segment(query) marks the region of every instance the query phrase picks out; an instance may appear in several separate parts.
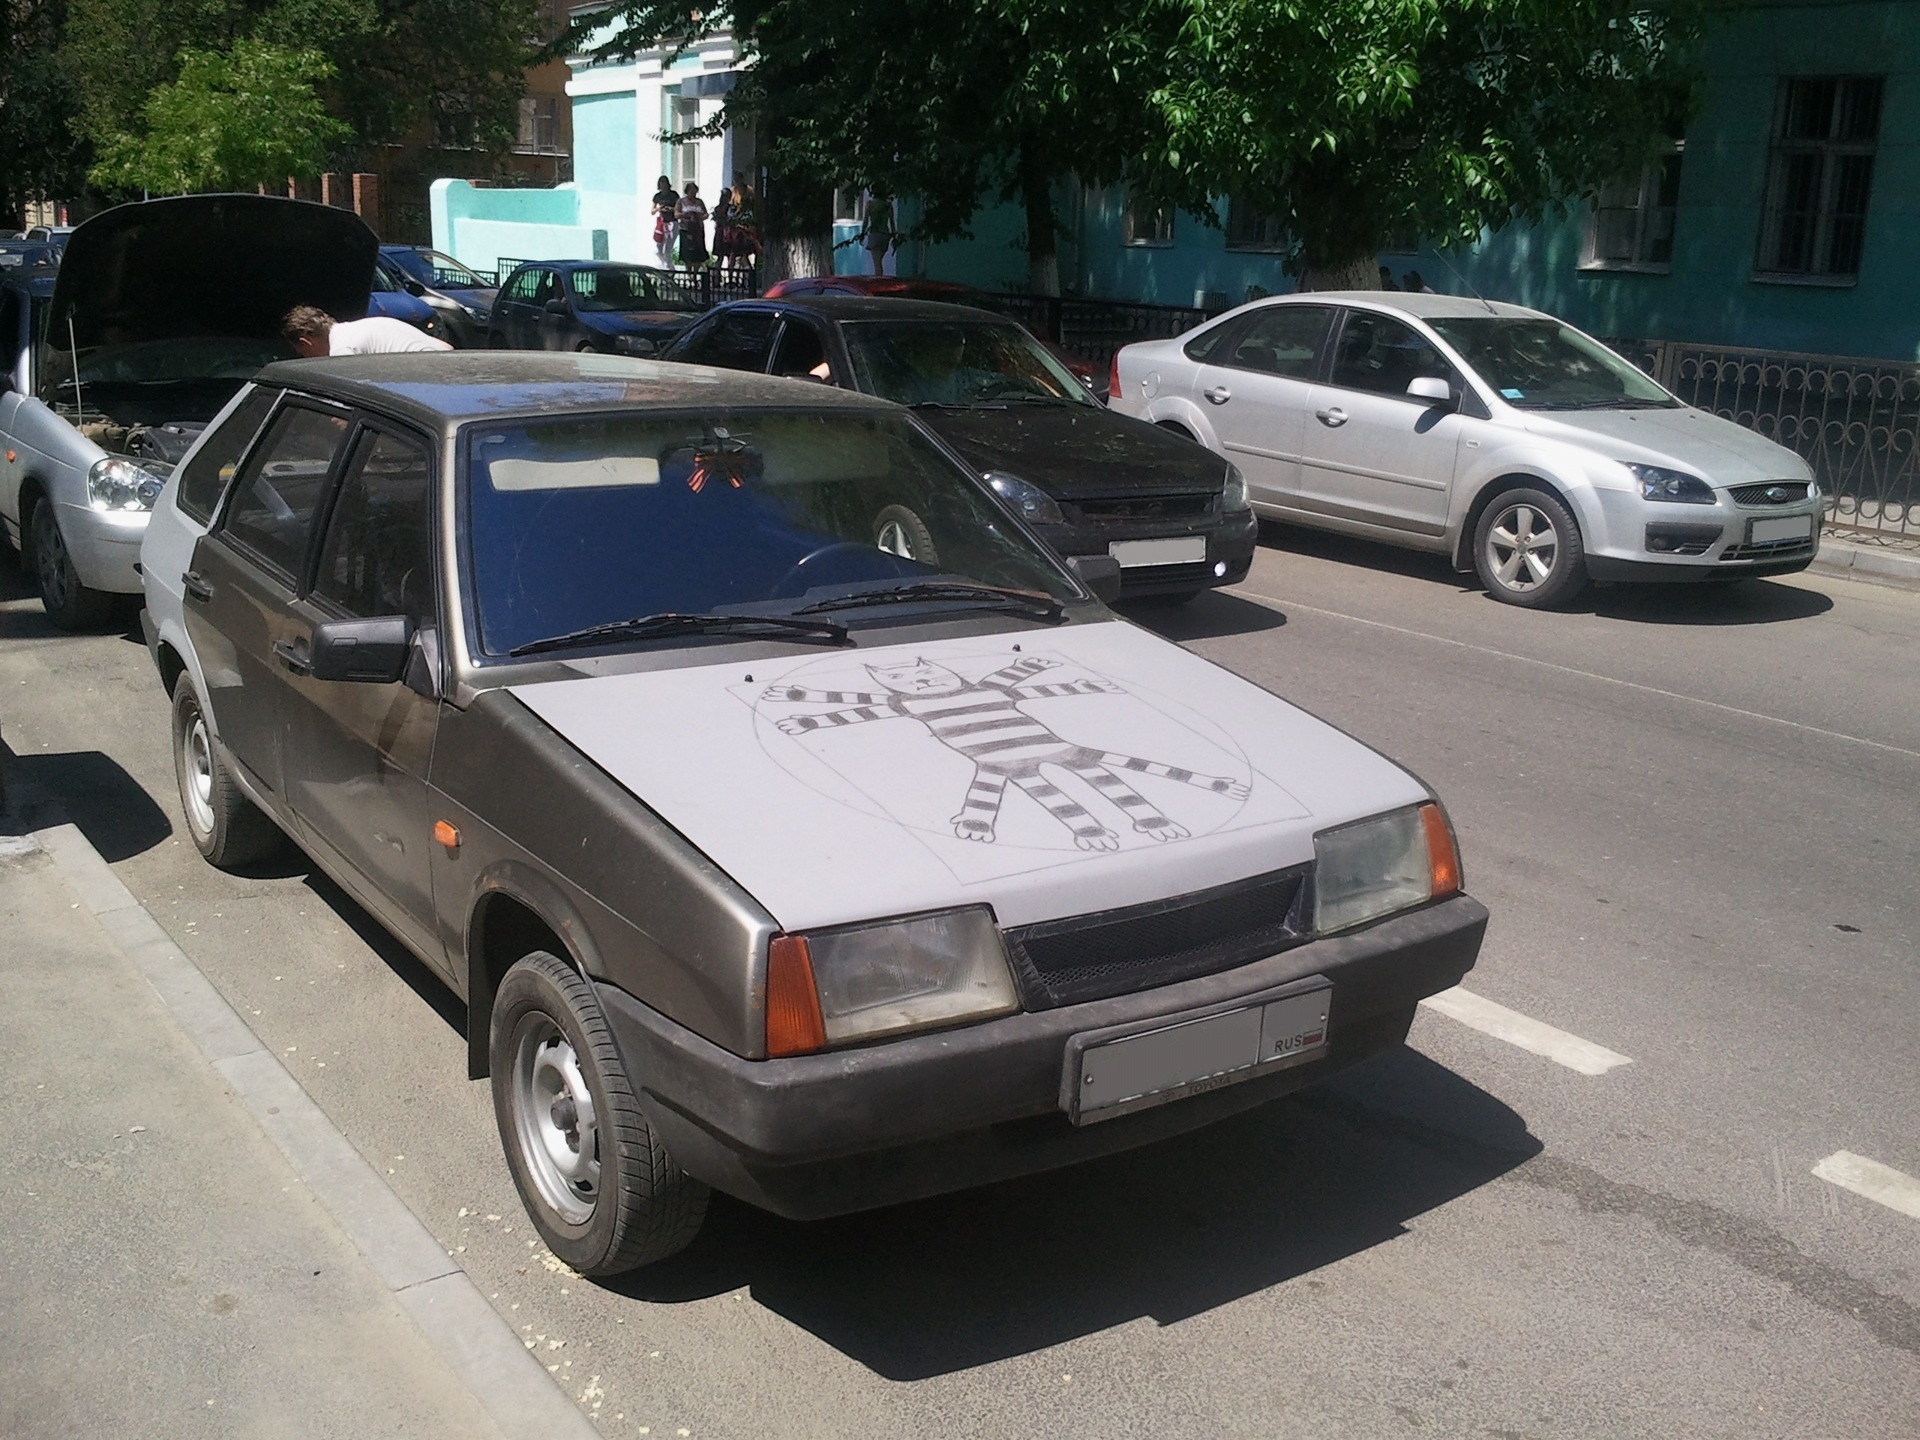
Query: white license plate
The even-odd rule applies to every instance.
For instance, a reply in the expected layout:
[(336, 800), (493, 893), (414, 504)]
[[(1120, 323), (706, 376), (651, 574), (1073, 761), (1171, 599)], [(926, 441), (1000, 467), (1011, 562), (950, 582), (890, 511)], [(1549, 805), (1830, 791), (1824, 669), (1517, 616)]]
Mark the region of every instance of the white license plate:
[(1110, 542), (1109, 555), (1124, 568), (1181, 564), (1204, 562), (1207, 557), (1207, 542), (1205, 536), (1189, 536), (1158, 539)]
[(1078, 1075), (1072, 1078), (1075, 1122), (1084, 1124), (1243, 1080), (1280, 1061), (1299, 1061), (1326, 1048), (1331, 987), (1326, 985), (1295, 995), (1086, 1047), (1078, 1056)]
[(1749, 544), (1762, 544), (1791, 539), (1809, 539), (1813, 532), (1813, 518), (1810, 514), (1792, 517), (1757, 519), (1750, 522)]

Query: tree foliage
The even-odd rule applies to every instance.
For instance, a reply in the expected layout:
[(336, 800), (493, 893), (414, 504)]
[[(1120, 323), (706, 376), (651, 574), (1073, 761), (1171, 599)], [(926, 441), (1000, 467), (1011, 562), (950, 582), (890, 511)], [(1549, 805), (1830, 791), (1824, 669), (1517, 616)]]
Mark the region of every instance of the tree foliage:
[(69, 194), (82, 184), (87, 154), (69, 84), (59, 57), (59, 40), (65, 16), (64, 0), (0, 0), (0, 222), (15, 228), (28, 201)]

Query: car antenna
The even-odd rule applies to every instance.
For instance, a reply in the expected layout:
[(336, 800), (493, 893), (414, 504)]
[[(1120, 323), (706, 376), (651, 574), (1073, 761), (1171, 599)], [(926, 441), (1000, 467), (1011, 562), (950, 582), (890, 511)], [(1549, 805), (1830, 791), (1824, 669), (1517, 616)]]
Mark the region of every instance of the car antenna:
[(1433, 253), (1455, 276), (1491, 314), (1497, 314), (1492, 305), (1486, 298), (1442, 252), (1436, 249)]
[(74, 373), (73, 382), (75, 405), (75, 422), (76, 429), (84, 426), (84, 409), (79, 368), (77, 343), (71, 309), (66, 318)]

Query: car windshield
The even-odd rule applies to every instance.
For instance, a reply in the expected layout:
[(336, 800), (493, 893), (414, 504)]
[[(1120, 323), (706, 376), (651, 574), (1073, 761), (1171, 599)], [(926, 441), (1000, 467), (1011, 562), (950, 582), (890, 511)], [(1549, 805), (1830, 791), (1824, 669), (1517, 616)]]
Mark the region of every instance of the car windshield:
[(668, 298), (662, 294), (661, 277), (644, 267), (622, 267), (574, 271), (569, 278), (579, 309), (588, 312), (628, 311), (642, 309), (681, 308), (679, 297)]
[(842, 329), (859, 390), (907, 405), (966, 406), (1027, 401), (1054, 403), (1094, 404), (1083, 386), (1022, 328), (1006, 323), (933, 320), (847, 322)]
[(59, 255), (55, 247), (44, 243), (15, 241), (11, 242), (0, 242), (0, 269), (21, 269), (58, 263)]
[(1680, 404), (1631, 363), (1571, 327), (1548, 317), (1473, 316), (1429, 318), (1429, 325), (1454, 348), (1475, 372), (1509, 404), (1525, 409), (1580, 409), (1670, 407)]
[(456, 260), (437, 251), (413, 249), (383, 250), (383, 255), (409, 277), (427, 286), (443, 288), (486, 288), (490, 283)]
[(1013, 522), (971, 475), (948, 460), (905, 418), (810, 411), (718, 410), (679, 414), (605, 414), (480, 424), (468, 432), (466, 570), (481, 653), (496, 656), (591, 627), (659, 615), (791, 616), (809, 604), (937, 579), (946, 582), (919, 604), (879, 605), (851, 610), (861, 624), (925, 617), (924, 608), (966, 604), (962, 585), (1002, 587), (1062, 601), (1079, 595), (1072, 577)]
[[(276, 337), (183, 337), (132, 345), (105, 345), (80, 352), (80, 378), (84, 385), (133, 385), (174, 383), (182, 381), (249, 380), (262, 365), (288, 357), (288, 347)], [(58, 353), (54, 362), (56, 373), (63, 371), (64, 352)]]

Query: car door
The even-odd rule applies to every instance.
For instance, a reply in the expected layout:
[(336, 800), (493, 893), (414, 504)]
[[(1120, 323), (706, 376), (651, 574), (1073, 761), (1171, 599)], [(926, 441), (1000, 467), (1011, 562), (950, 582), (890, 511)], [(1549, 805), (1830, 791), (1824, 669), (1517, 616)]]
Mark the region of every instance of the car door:
[(500, 293), (496, 305), (496, 329), (507, 348), (524, 349), (536, 346), (538, 312), (535, 298), (545, 277), (550, 279), (552, 273), (539, 267), (527, 267), (512, 276), (510, 285)]
[(1298, 502), (1302, 445), (1311, 392), (1334, 313), (1332, 306), (1308, 304), (1274, 304), (1257, 312), (1210, 349), (1196, 372), (1195, 388), (1226, 456), (1244, 472), (1255, 501), (1289, 506)]
[(1303, 449), (1301, 505), (1307, 510), (1433, 538), (1443, 534), (1459, 442), (1466, 422), (1459, 407), (1407, 395), (1407, 386), (1417, 378), (1445, 379), (1457, 398), (1471, 403), (1466, 382), (1431, 342), (1403, 320), (1374, 311), (1349, 309), (1342, 316), (1325, 383), (1313, 388)]
[(682, 349), (676, 351), (674, 358), (683, 362), (756, 372), (766, 371), (778, 313), (772, 310), (757, 308), (729, 308), (710, 318)]
[(572, 346), (571, 334), (576, 324), (572, 314), (571, 301), (558, 271), (544, 269), (535, 292), (532, 319), (535, 333), (531, 343), (532, 348), (553, 351), (571, 350)]
[(200, 664), (216, 732), (235, 761), (277, 803), (283, 804), (281, 702), (299, 624), (293, 613), (294, 599), (304, 579), (315, 520), (349, 427), (348, 413), (305, 399), (284, 403), (249, 457), (213, 529), (195, 543), (189, 570), (182, 576), (184, 622)]
[(283, 715), (285, 789), (300, 836), (363, 901), (425, 955), (439, 956), (428, 868), (432, 841), (426, 782), (439, 714), (437, 677), (427, 678), (437, 663), (438, 612), (433, 560), (433, 468), (430, 447), (421, 436), (380, 421), (363, 421), (354, 434), (321, 534), (310, 587), (294, 604), (289, 648), (305, 658), (314, 628), (327, 620), (406, 615), (416, 632), (416, 674), (393, 684), (320, 680), (296, 665), (286, 676)]

